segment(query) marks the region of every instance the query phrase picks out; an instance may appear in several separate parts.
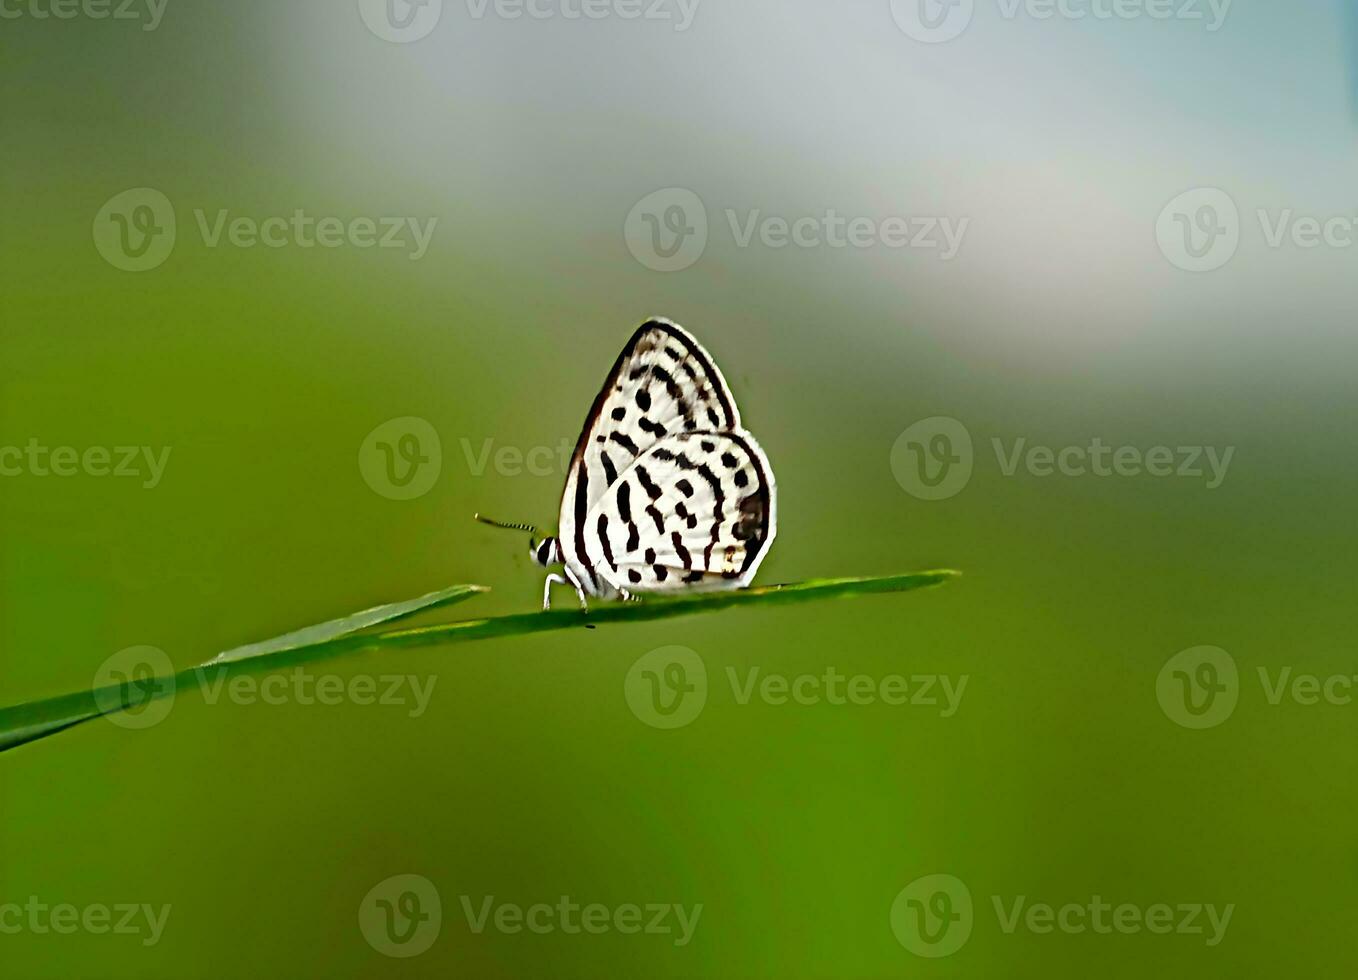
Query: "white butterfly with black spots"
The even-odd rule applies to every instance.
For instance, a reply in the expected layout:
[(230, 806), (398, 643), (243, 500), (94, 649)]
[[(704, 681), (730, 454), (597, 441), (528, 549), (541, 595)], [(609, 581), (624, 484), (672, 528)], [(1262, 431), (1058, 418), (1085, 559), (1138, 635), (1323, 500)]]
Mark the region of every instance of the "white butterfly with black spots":
[(571, 460), (560, 507), (559, 536), (530, 544), (533, 559), (546, 568), (561, 563), (565, 577), (549, 574), (544, 587), (544, 608), (549, 608), (552, 583), (573, 585), (583, 606), (588, 596), (634, 598), (637, 594), (741, 588), (749, 585), (776, 535), (776, 485), (768, 460), (756, 440), (744, 429), (731, 391), (710, 355), (689, 332), (671, 322), (656, 318), (640, 326), (623, 349), (590, 410)]

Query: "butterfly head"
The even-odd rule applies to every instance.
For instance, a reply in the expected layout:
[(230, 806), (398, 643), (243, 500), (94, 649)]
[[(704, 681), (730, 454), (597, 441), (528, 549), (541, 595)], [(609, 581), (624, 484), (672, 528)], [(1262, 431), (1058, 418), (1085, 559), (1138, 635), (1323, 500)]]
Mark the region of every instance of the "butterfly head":
[(548, 567), (562, 562), (562, 557), (558, 539), (554, 537), (548, 537), (539, 542), (530, 540), (530, 555), (535, 562), (541, 566)]
[(558, 538), (548, 537), (539, 542), (535, 537), (536, 527), (528, 524), (500, 522), (483, 516), (478, 513), (474, 516), (478, 522), (504, 529), (523, 531), (530, 533), (529, 554), (533, 561), (544, 567), (562, 563), (563, 559)]

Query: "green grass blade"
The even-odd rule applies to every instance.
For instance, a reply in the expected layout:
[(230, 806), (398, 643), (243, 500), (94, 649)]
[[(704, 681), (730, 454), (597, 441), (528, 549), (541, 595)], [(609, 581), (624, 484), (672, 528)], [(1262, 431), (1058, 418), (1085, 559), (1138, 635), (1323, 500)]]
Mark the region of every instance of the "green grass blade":
[[(158, 680), (152, 699), (216, 682), (221, 675), (269, 671), (357, 653), (436, 645), (618, 623), (646, 622), (743, 606), (779, 605), (831, 598), (903, 592), (944, 584), (959, 573), (943, 570), (881, 577), (821, 579), (801, 583), (671, 597), (652, 597), (643, 601), (602, 603), (587, 611), (575, 607), (376, 633), (360, 633), (355, 631), (408, 616), (420, 610), (459, 601), (484, 590), (478, 586), (458, 586), (417, 599), (369, 610), (230, 651), (207, 663)], [(127, 693), (109, 686), (0, 709), (0, 752), (44, 737), (99, 716), (134, 706), (123, 701)]]
[(423, 611), (459, 602), (486, 591), (485, 587), (474, 585), (458, 585), (413, 599), (379, 606), (305, 628), (267, 640), (239, 647), (220, 653), (210, 662), (215, 663), (239, 660), (317, 645), (361, 630), (406, 618)]
[[(379, 606), (218, 654), (209, 664), (233, 662), (320, 647), (361, 630), (398, 621), (423, 611), (459, 602), (487, 590), (478, 585), (457, 585), (413, 599)], [(115, 687), (106, 687), (0, 709), (0, 752), (127, 707), (123, 701), (130, 693)], [(159, 683), (152, 700), (182, 688), (180, 681), (197, 684), (196, 668), (176, 675), (174, 685)]]
[(670, 597), (649, 597), (639, 602), (616, 602), (598, 605), (588, 610), (570, 608), (453, 623), (380, 634), (376, 639), (385, 647), (454, 642), (532, 633), (578, 626), (595, 626), (613, 623), (650, 621), (744, 606), (788, 604), (830, 598), (901, 592), (939, 585), (959, 575), (956, 571), (940, 570), (894, 576), (808, 580), (800, 583)]

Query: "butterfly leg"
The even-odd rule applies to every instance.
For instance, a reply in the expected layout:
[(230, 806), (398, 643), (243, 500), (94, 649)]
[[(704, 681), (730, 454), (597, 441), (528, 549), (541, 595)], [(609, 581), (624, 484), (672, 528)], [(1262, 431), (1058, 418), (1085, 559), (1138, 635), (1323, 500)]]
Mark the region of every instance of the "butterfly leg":
[(578, 580), (568, 566), (564, 570), (570, 585), (575, 589), (582, 608), (587, 612), (588, 608), (585, 593)]
[(551, 609), (550, 592), (551, 588), (554, 583), (561, 584), (568, 584), (565, 578), (556, 574), (549, 574), (546, 578), (544, 585), (543, 598), (543, 610), (546, 611)]

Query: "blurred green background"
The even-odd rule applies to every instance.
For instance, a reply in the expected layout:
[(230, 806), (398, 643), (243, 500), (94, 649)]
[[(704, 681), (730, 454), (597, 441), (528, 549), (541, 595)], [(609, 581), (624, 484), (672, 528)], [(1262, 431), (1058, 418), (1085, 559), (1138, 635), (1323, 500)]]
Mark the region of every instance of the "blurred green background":
[[(1184, 19), (1039, 19), (978, 1), (967, 31), (940, 45), (906, 36), (886, 1), (702, 3), (684, 31), (675, 20), (506, 16), (449, 1), (425, 38), (397, 44), (369, 30), (354, 3), (170, 0), (159, 19), (40, 18), (29, 5), (1, 23), (0, 446), (170, 447), (160, 483), (93, 475), (0, 477), (0, 703), (81, 690), (116, 651), (149, 644), (185, 668), (225, 648), (460, 581), (494, 587), (455, 616), (534, 609), (542, 582), (519, 537), (473, 525), (473, 511), (552, 525), (563, 476), (477, 462), (487, 447), (525, 452), (571, 440), (616, 353), (638, 321), (658, 313), (688, 326), (717, 357), (778, 474), (780, 530), (760, 582), (953, 566), (966, 577), (935, 592), (622, 626), (338, 661), (320, 671), (346, 678), (407, 673), (435, 686), (426, 712), (383, 704), (244, 704), (182, 692), (161, 724), (131, 732), (103, 719), (0, 757), (0, 903), (170, 906), (161, 936), (0, 930), (4, 977), (502, 976), (855, 977), (1337, 975), (1358, 913), (1354, 703), (1270, 703), (1257, 672), (1355, 676), (1355, 296), (1352, 248), (1270, 248), (1254, 213), (1355, 216), (1355, 134), (1340, 5), (1236, 4), (1218, 31)], [(961, 250), (739, 247), (726, 210), (770, 216), (943, 216), (970, 221)], [(427, 250), (207, 246), (194, 213), (276, 215), (438, 219)], [(1086, 446), (1096, 436), (1109, 445), (1236, 448), (1226, 479), (1005, 475), (990, 445)], [(950, 718), (930, 706), (739, 703), (726, 673), (820, 674), (966, 676), (965, 695)], [(1225, 936), (1003, 930), (991, 900), (1235, 905)], [(461, 904), (558, 902), (703, 905), (691, 943), (651, 934), (473, 931)], [(1178, 193), (1220, 187), (1240, 207), (1239, 252), (1210, 274), (1181, 272), (1157, 247), (1156, 217)], [(637, 201), (670, 186), (691, 189), (706, 204), (710, 238), (696, 263), (664, 274), (635, 259), (622, 229)], [(939, 873), (965, 882), (975, 906), (970, 938), (950, 957), (920, 958), (892, 931), (891, 905), (911, 881)], [(623, 683), (639, 656), (679, 644), (707, 665), (708, 703), (687, 726), (659, 731), (629, 710)], [(128, 272), (101, 257), (92, 230), (105, 203), (128, 188), (155, 188), (174, 206), (175, 247), (156, 269)], [(1157, 698), (1157, 678), (1172, 655), (1203, 644), (1224, 648), (1239, 668), (1234, 714), (1204, 731), (1181, 726)], [(892, 448), (907, 427), (938, 415), (964, 424), (975, 446), (971, 482), (946, 500), (921, 500), (892, 469)], [(443, 902), (440, 933), (420, 955), (394, 959), (365, 939), (358, 912), (374, 887), (403, 873), (428, 878)], [(429, 492), (408, 501), (376, 493), (359, 470), (360, 446), (387, 419), (411, 416), (438, 432), (442, 465)]]

